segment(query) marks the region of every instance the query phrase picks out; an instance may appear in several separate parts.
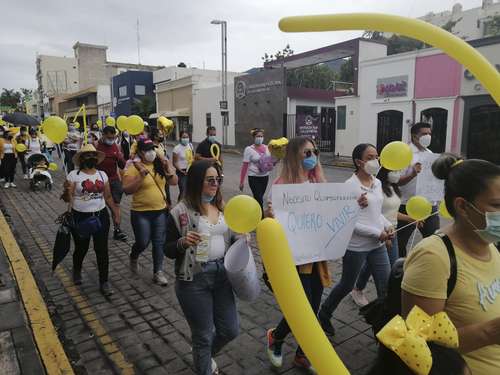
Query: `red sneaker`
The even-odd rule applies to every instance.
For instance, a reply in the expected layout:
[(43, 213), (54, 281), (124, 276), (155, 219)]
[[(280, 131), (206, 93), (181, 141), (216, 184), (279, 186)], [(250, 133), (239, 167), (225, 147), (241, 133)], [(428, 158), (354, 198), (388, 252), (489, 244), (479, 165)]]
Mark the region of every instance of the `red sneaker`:
[(282, 367), (283, 360), (282, 355), (282, 346), (283, 342), (278, 341), (274, 339), (273, 334), (274, 329), (269, 329), (267, 332), (267, 342), (266, 349), (269, 359), (271, 363), (274, 367), (278, 368)]
[(312, 366), (310, 362), (305, 355), (297, 353), (296, 354), (293, 363), (295, 367), (301, 368), (306, 370), (313, 374), (316, 374), (316, 371)]

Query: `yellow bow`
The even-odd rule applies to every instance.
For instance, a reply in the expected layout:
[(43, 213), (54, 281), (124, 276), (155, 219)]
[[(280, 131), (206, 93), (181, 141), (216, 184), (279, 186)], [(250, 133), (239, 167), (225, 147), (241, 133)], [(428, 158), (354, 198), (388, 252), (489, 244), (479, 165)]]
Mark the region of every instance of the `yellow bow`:
[(185, 157), (188, 164), (188, 169), (192, 164), (194, 159), (193, 152), (189, 147), (185, 152)]
[(216, 159), (217, 163), (220, 165), (221, 165), (220, 160), (219, 162), (220, 152), (220, 148), (217, 143), (213, 143), (210, 148), (210, 152), (213, 158)]
[(445, 312), (440, 312), (432, 316), (430, 316), (417, 306), (414, 306), (410, 312), (405, 322), (401, 316), (397, 315), (378, 332), (377, 337), (380, 342), (389, 349), (396, 353), (405, 364), (416, 373), (420, 375), (426, 375), (430, 372), (432, 365), (432, 356), (426, 341), (431, 341), (450, 348), (458, 348), (458, 334), (455, 327)]
[(288, 143), (288, 139), (284, 137), (277, 139), (273, 139), (268, 143), (268, 147), (270, 152), (272, 156), (278, 159), (283, 159), (285, 155), (286, 147)]

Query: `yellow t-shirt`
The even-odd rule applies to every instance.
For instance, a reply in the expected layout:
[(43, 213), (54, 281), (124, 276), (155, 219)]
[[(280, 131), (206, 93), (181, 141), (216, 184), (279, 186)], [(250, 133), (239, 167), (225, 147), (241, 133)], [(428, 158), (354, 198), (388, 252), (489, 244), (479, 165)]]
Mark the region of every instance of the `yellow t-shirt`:
[[(491, 259), (486, 262), (473, 258), (455, 245), (455, 250), (457, 261), (457, 281), (454, 289), (446, 303), (445, 310), (455, 325), (461, 327), (488, 321), (500, 317), (500, 255), (495, 246), (491, 245)], [(430, 236), (419, 243), (409, 255), (405, 262), (402, 289), (412, 294), (428, 298), (447, 299), (447, 284), (450, 274), (450, 265), (449, 256), (443, 241), (436, 236)], [(500, 345), (489, 345), (464, 355), (465, 360), (474, 375), (490, 375), (500, 373)]]
[[(131, 209), (134, 211), (154, 211), (161, 210), (166, 208), (165, 195), (165, 189), (166, 179), (155, 173), (152, 164), (148, 165), (144, 165), (150, 172), (143, 180), (143, 182), (139, 190), (132, 195), (132, 205)], [(135, 166), (132, 163), (125, 171), (124, 176), (138, 176), (139, 172)]]

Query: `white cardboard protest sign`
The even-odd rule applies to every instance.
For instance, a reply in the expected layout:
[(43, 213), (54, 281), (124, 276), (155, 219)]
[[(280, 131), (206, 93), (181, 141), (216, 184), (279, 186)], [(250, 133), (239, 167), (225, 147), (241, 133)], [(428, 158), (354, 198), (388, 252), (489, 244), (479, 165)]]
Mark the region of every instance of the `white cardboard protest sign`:
[(416, 195), (422, 196), (428, 199), (429, 201), (434, 203), (442, 201), (444, 198), (444, 181), (438, 179), (433, 175), (432, 170), (432, 165), (435, 160), (440, 157), (440, 154), (428, 153), (423, 153), (420, 157), (419, 161), (422, 165), (422, 171), (417, 175)]
[(272, 186), (272, 204), (276, 219), (281, 223), (285, 231), (296, 265), (326, 260), (340, 259), (344, 254), (353, 232), (359, 213), (358, 197), (353, 186), (342, 183), (325, 183), (315, 184), (277, 184)]
[(252, 302), (257, 299), (261, 291), (256, 269), (254, 258), (250, 248), (247, 243), (245, 238), (240, 238), (230, 247), (225, 255), (224, 264), (228, 278), (235, 292), (239, 299)]

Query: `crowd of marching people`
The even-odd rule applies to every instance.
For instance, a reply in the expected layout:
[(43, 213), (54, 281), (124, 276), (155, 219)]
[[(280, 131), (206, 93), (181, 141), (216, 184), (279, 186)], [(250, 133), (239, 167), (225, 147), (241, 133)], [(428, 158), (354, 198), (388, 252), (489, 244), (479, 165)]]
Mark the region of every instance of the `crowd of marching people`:
[[(360, 212), (342, 261), (341, 277), (333, 286), (328, 261), (320, 261), (297, 266), (297, 271), (308, 300), (325, 334), (334, 336), (336, 327), (332, 319), (340, 302), (349, 295), (361, 309), (380, 309), (377, 323), (372, 323), (380, 345), (379, 356), (370, 374), (494, 374), (500, 367), (500, 284), (500, 256), (494, 244), (500, 242), (500, 167), (484, 160), (467, 160), (451, 154), (443, 154), (432, 164), (433, 175), (445, 182), (444, 201), (454, 222), (442, 228), (437, 214), (439, 202), (433, 202), (432, 215), (418, 222), (407, 215), (406, 204), (416, 193), (416, 180), (422, 169), (422, 157), (431, 152), (431, 126), (418, 122), (411, 129), (412, 164), (405, 170), (392, 171), (380, 166), (377, 147), (367, 143), (359, 144), (352, 152), (354, 173), (345, 183), (355, 191)], [(224, 268), (224, 257), (229, 247), (240, 237), (229, 228), (224, 219), (224, 200), (221, 189), (224, 177), (221, 150), (214, 127), (207, 127), (206, 139), (195, 148), (187, 131), (179, 130), (179, 143), (168, 156), (164, 133), (157, 128), (145, 126), (142, 134), (134, 136), (110, 126), (93, 126), (85, 139), (72, 124), (62, 145), (55, 145), (34, 129), (21, 128), (18, 135), (0, 127), (0, 174), (5, 188), (17, 187), (14, 180), (18, 160), (25, 178), (28, 172), (26, 162), (30, 154), (43, 153), (50, 162), (55, 149), (63, 159), (66, 176), (62, 198), (67, 203), (74, 221), (73, 281), (77, 285), (83, 284), (82, 265), (92, 237), (98, 265), (101, 293), (110, 297), (113, 292), (108, 280), (108, 234), (113, 224), (113, 240), (127, 241), (128, 235), (122, 230), (120, 205), (124, 194), (131, 196), (130, 214), (134, 240), (130, 254), (130, 270), (137, 274), (139, 256), (152, 244), (152, 281), (163, 287), (169, 284), (164, 268), (165, 256), (175, 261), (175, 293), (191, 330), (194, 364), (197, 375), (219, 373), (214, 357), (225, 345), (238, 336), (239, 322), (235, 295)], [(311, 184), (327, 182), (321, 164), (319, 150), (313, 138), (303, 137), (290, 138), (283, 160), (275, 159), (264, 142), (264, 128), (251, 130), (253, 141), (244, 151), (239, 184), (241, 192), (247, 182), (265, 217), (275, 217), (270, 194), (270, 184)], [(429, 332), (422, 336), (434, 361), (429, 365), (419, 352), (412, 358), (402, 349), (406, 344), (391, 331), (397, 322), (414, 335), (416, 315), (450, 328), (442, 334)], [(268, 327), (265, 349), (272, 367), (283, 367), (283, 342), (292, 331), (284, 316), (275, 327)], [(311, 372), (316, 371), (299, 345), (292, 360), (295, 366)], [(364, 291), (371, 276), (374, 281), (377, 298), (371, 303)], [(397, 283), (396, 306), (389, 314), (386, 307), (394, 298), (393, 283)], [(412, 235), (418, 228), (424, 239), (414, 247)], [(178, 185), (176, 204), (172, 201), (169, 187)], [(407, 257), (403, 265), (395, 272), (400, 257)], [(323, 300), (324, 289), (331, 286), (329, 293)], [(277, 179), (269, 181), (275, 167)]]

